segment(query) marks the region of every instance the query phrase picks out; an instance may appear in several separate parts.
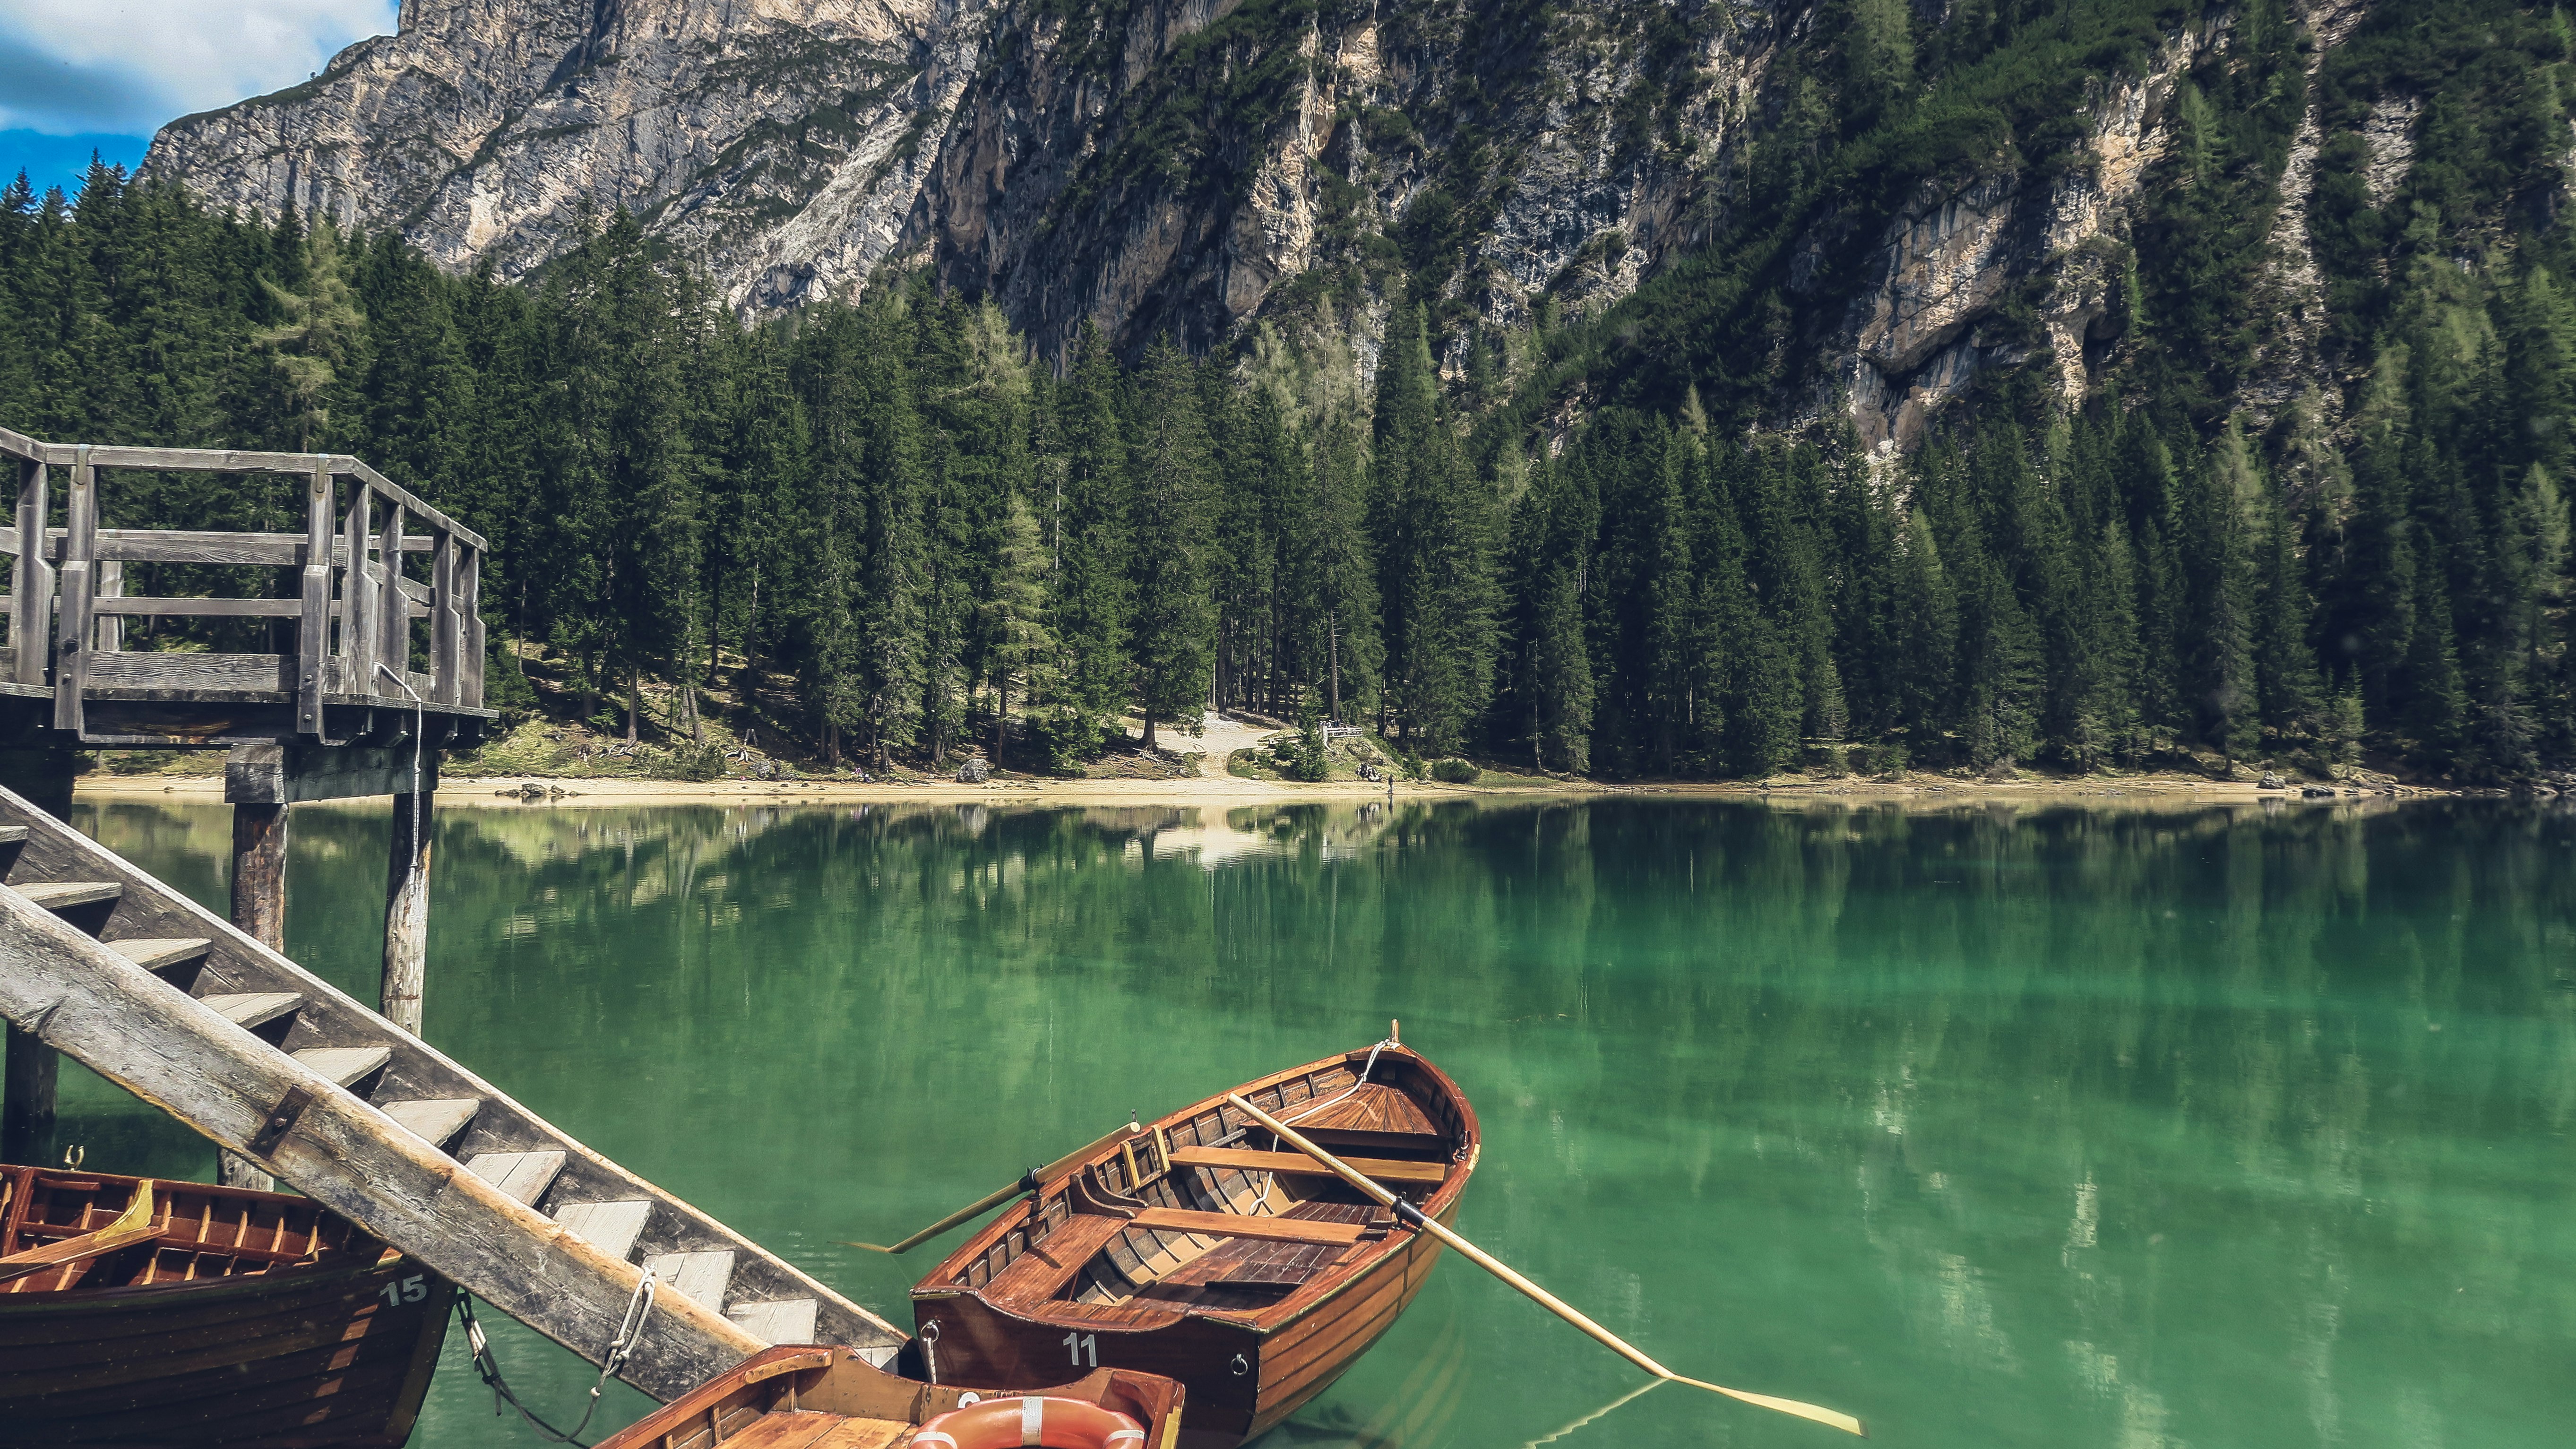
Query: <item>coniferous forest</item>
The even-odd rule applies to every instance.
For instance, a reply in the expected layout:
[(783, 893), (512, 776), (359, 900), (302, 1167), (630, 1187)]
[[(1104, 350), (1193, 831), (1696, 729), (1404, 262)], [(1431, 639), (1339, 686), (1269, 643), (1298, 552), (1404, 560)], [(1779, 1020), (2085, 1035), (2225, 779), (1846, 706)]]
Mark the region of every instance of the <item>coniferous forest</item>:
[[(812, 746), (836, 760), (943, 762), (974, 746), (1024, 768), (1082, 760), (1129, 714), (1166, 733), (1215, 704), (1368, 723), (1406, 753), (1614, 777), (1753, 777), (1795, 768), (2265, 766), (2321, 773), (2363, 760), (2460, 782), (2523, 779), (2576, 758), (2576, 683), (2566, 651), (2569, 469), (2576, 466), (2576, 254), (2563, 216), (2576, 92), (2576, 32), (2561, 12), (2500, 4), (2398, 5), (2307, 80), (2298, 35), (2271, 2), (2246, 6), (2237, 47), (2190, 78), (2131, 243), (2106, 256), (2116, 293), (2088, 399), (2065, 406), (2046, 355), (1993, 373), (1908, 456), (1870, 456), (1830, 409), (1783, 421), (1777, 358), (1800, 345), (1794, 240), (1833, 195), (1895, 193), (2001, 154), (2033, 173), (2065, 160), (2066, 87), (2141, 64), (2164, 6), (1996, 4), (1896, 47), (1850, 40), (1813, 55), (1819, 103), (1776, 121), (1716, 242), (1601, 315), (1500, 332), (1456, 305), (1441, 237), (1360, 250), (1300, 294), (1305, 317), (1379, 318), (1336, 342), (1268, 323), (1202, 356), (1085, 333), (1059, 357), (1038, 357), (992, 305), (898, 268), (854, 299), (751, 325), (622, 214), (524, 284), (440, 273), (391, 235), (208, 212), (176, 189), (97, 168), (78, 193), (0, 197), (0, 424), (49, 439), (354, 452), (490, 536), (489, 635), (547, 646), (604, 708), (632, 709), (641, 678), (678, 684), (677, 731), (720, 656), (793, 687)], [(2324, 375), (2258, 425), (2232, 403), (2265, 334), (2256, 288), (2281, 164), (2313, 85), (2329, 118), (2399, 84), (2424, 98), (2420, 137), (2403, 185), (2375, 199), (2358, 146), (2322, 150), (2307, 224), (2329, 309)], [(102, 500), (111, 525), (295, 528), (294, 482), (117, 476)], [(511, 700), (513, 655), (490, 670), (497, 701)]]

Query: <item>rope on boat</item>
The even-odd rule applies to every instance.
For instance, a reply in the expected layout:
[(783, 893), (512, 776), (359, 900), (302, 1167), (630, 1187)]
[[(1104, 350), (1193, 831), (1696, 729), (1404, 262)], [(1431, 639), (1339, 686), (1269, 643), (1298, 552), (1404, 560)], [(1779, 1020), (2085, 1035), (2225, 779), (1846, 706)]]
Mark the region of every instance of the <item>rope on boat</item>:
[[(1335, 1104), (1353, 1095), (1366, 1084), (1383, 1047), (1394, 1043), (1391, 1038), (1382, 1040), (1373, 1046), (1361, 1072), (1351, 1088), (1322, 1101), (1309, 1103), (1298, 1114), (1281, 1119), (1287, 1124), (1294, 1125), (1324, 1108)], [(1265, 1173), (1262, 1185), (1253, 1205), (1256, 1210), (1265, 1205), (1275, 1180), (1276, 1173)], [(1274, 1148), (1280, 1145), (1274, 1140)]]
[(590, 1390), (582, 1418), (568, 1431), (558, 1429), (527, 1407), (507, 1384), (471, 1306), (471, 1294), (458, 1293), (457, 1308), (468, 1339), (472, 1363), (485, 1385), (494, 1391), (496, 1417), (507, 1407), (515, 1410), (542, 1436), (549, 1441), (586, 1449), (578, 1438), (596, 1413), (606, 1382), (637, 1348), (654, 1299), (654, 1276), (649, 1270), (641, 1276), (616, 1335), (603, 1358), (599, 1377)]

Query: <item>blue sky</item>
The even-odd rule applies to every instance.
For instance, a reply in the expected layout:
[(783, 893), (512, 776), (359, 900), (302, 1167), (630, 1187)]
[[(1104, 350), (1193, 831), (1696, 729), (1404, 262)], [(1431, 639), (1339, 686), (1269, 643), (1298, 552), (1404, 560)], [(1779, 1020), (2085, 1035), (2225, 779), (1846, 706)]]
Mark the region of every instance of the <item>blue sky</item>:
[(72, 189), (95, 151), (111, 162), (130, 167), (141, 159), (155, 129), (170, 119), (295, 84), (319, 69), (333, 54), (355, 40), (395, 30), (396, 0), (0, 0), (0, 179), (25, 169), (38, 189), (54, 183)]

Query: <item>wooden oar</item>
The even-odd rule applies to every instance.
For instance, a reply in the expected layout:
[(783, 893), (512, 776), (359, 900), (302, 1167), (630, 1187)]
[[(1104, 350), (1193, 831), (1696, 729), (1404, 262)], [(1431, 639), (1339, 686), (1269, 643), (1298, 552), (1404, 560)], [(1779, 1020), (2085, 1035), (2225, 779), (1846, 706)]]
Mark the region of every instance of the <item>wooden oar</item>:
[(154, 1206), (151, 1179), (141, 1180), (128, 1206), (106, 1226), (86, 1234), (57, 1241), (0, 1258), (0, 1281), (8, 1281), (52, 1267), (104, 1255), (160, 1235), (162, 1229), (152, 1221)]
[(1121, 1128), (1087, 1146), (1042, 1167), (1034, 1168), (1017, 1180), (960, 1209), (891, 1246), (836, 1239), (842, 1245), (890, 1254), (902, 1253), (1021, 1194), (1039, 1192), (1042, 1185), (1104, 1147), (1138, 1134), (1139, 1130), (1133, 1126)]
[(1867, 1437), (1861, 1421), (1849, 1415), (1806, 1403), (1732, 1389), (1673, 1372), (1413, 1206), (1352, 1169), (1240, 1095), (1230, 1092), (1225, 1099), (1283, 1140), (1289, 1142), (1378, 1203), (1391, 1209), (1398, 1218), (1432, 1236), (1659, 1379), (1679, 1382), (1754, 1405), (1797, 1416)]

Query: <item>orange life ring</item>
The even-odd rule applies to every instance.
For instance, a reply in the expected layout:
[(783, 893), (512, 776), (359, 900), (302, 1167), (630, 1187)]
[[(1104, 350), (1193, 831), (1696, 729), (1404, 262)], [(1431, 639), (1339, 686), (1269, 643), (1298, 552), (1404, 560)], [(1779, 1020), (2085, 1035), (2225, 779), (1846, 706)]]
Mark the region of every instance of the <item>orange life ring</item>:
[(1146, 1431), (1136, 1419), (1086, 1401), (1057, 1397), (1023, 1396), (987, 1400), (938, 1415), (922, 1425), (910, 1442), (912, 1449), (1016, 1449), (1020, 1446), (1042, 1446), (1046, 1449), (1144, 1449)]

